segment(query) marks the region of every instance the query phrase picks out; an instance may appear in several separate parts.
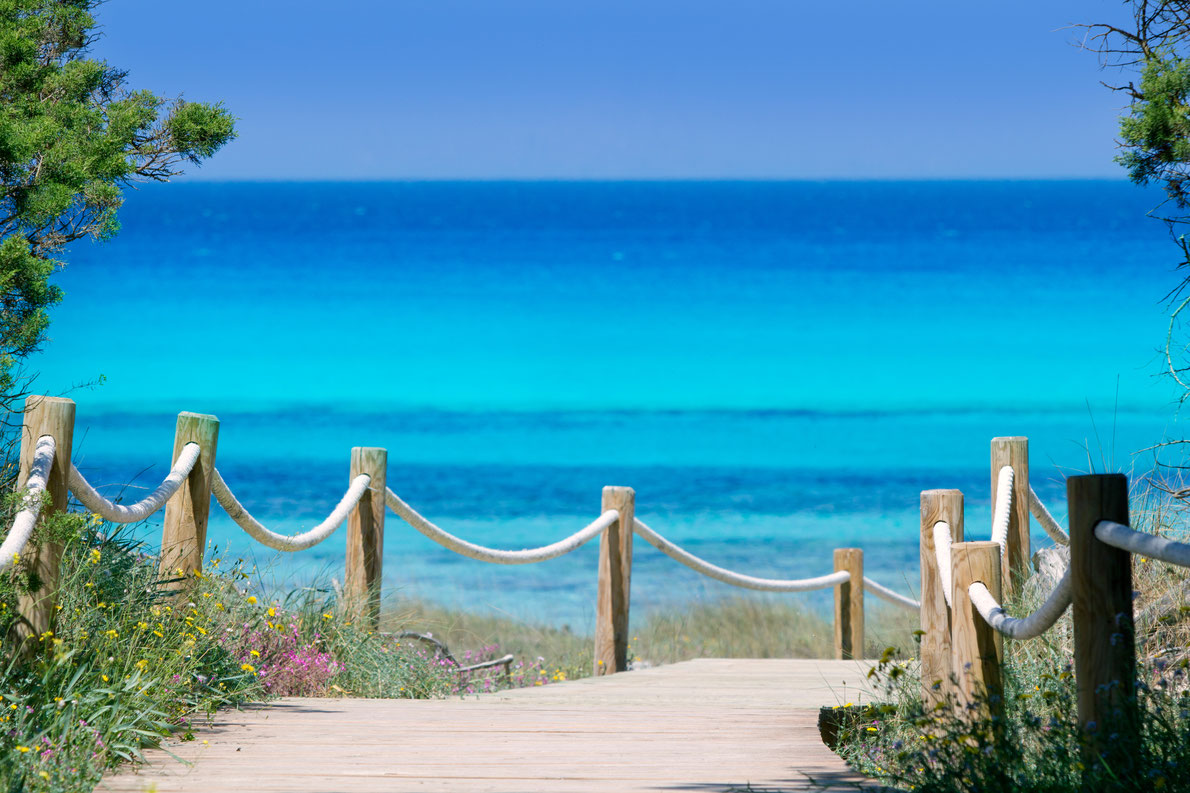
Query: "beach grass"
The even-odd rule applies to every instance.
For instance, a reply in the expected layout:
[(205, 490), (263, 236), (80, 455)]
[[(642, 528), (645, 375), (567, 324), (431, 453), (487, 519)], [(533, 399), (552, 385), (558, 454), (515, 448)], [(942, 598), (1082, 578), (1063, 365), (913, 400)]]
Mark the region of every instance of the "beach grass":
[[(833, 626), (826, 618), (794, 601), (728, 595), (719, 599), (699, 599), (685, 606), (652, 611), (631, 620), (629, 656), (636, 665), (673, 663), (698, 658), (829, 658), (833, 656)], [(502, 615), (476, 613), (444, 608), (413, 600), (397, 600), (388, 607), (383, 624), (392, 630), (401, 626), (431, 633), (453, 649), (493, 648), (490, 653), (511, 653), (521, 659), (538, 659), (552, 670), (561, 670), (569, 679), (591, 675), (594, 642), (591, 635)], [(866, 618), (866, 656), (877, 657), (889, 644), (911, 648), (913, 632), (918, 626), (917, 614), (869, 602)]]

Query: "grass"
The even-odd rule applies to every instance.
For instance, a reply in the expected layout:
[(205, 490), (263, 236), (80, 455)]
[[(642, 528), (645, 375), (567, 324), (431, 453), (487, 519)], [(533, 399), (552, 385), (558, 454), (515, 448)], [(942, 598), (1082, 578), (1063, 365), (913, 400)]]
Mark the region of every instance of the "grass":
[[(949, 703), (926, 711), (919, 698), (921, 684), (910, 667), (885, 658), (877, 674), (888, 692), (884, 702), (859, 713), (843, 734), (839, 752), (862, 772), (898, 788), (933, 793), (959, 793), (1010, 790), (1026, 793), (1063, 793), (1067, 791), (1190, 791), (1190, 644), (1190, 571), (1137, 557), (1133, 568), (1137, 630), (1138, 682), (1134, 700), (1140, 723), (1115, 722), (1098, 725), (1091, 734), (1077, 720), (1077, 693), (1073, 670), (1073, 636), (1069, 611), (1050, 632), (1030, 641), (1005, 640), (1005, 686), (1000, 715), (992, 716), (979, 704), (962, 710)], [(1135, 528), (1186, 539), (1185, 503), (1151, 488), (1133, 495), (1132, 522)], [(1045, 594), (1034, 584), (1006, 608), (1017, 617), (1032, 612)], [(1089, 738), (1102, 740), (1100, 752), (1085, 753)]]
[[(801, 607), (794, 598), (782, 600), (736, 596), (694, 603), (684, 609), (654, 612), (633, 619), (629, 649), (630, 659), (651, 664), (673, 663), (696, 658), (833, 658), (833, 626), (823, 618)], [(383, 627), (394, 630), (406, 625), (429, 632), (452, 648), (486, 648), (486, 657), (511, 652), (519, 659), (540, 659), (550, 673), (572, 679), (591, 675), (594, 642), (590, 635), (501, 616), (459, 612), (416, 601), (398, 601), (390, 608)], [(919, 621), (915, 613), (868, 603), (866, 632), (868, 656), (877, 655), (890, 643), (908, 646)]]

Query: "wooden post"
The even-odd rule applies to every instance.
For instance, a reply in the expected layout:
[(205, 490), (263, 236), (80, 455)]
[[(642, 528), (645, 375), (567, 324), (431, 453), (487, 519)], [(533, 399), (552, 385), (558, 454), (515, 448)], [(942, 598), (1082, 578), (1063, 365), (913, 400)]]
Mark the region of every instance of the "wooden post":
[(1078, 700), (1078, 717), (1086, 732), (1086, 764), (1090, 766), (1102, 757), (1117, 772), (1128, 763), (1137, 729), (1136, 677), (1130, 553), (1099, 542), (1093, 529), (1101, 519), (1127, 525), (1129, 521), (1127, 478), (1121, 474), (1072, 476), (1067, 479), (1070, 538), (1070, 566), (1073, 606), (1074, 660)]
[(842, 548), (834, 550), (834, 568), (836, 572), (845, 570), (850, 573), (849, 581), (835, 585), (835, 654), (837, 659), (863, 659), (864, 649), (864, 617), (863, 550), (858, 548)]
[(937, 562), (934, 541), (934, 525), (940, 521), (949, 524), (952, 543), (962, 542), (964, 534), (964, 501), (962, 491), (945, 489), (922, 491), (920, 501), (921, 628), (920, 658), (924, 700), (928, 709), (944, 702), (953, 692), (951, 658), (951, 611), (947, 603)]
[(354, 447), (351, 453), (350, 482), (363, 473), (371, 476), (369, 487), (349, 515), (347, 539), (345, 584), (344, 588), (349, 612), (357, 619), (367, 620), (375, 630), (379, 625), (384, 531), (387, 454), (386, 449), (374, 447)]
[(613, 509), (619, 512), (620, 518), (611, 524), (601, 535), (598, 573), (594, 659), (594, 672), (596, 676), (626, 671), (629, 623), (630, 590), (635, 491), (629, 487), (608, 486), (603, 488), (601, 513)]
[[(48, 507), (43, 501), (42, 522), (47, 513), (65, 512), (68, 504), (68, 479), (72, 456), (72, 443), (76, 405), (72, 400), (45, 396), (28, 396), (25, 402), (21, 444), (18, 482), (23, 486), (29, 476), (38, 439), (47, 434), (55, 438), (55, 454), (45, 490)], [(55, 621), (62, 543), (50, 538), (34, 538), (21, 553), (20, 568), (27, 577), (28, 590), (20, 593), (18, 600), (18, 612), (23, 619), (17, 624), (17, 638), (19, 642), (51, 630)]]
[(952, 666), (958, 681), (956, 705), (961, 713), (968, 712), (968, 706), (978, 703), (997, 713), (1002, 705), (1003, 689), (1001, 672), (1003, 645), (998, 633), (987, 624), (970, 601), (967, 588), (973, 583), (981, 581), (998, 601), (1001, 597), (1000, 544), (991, 541), (954, 543), (951, 547), (952, 575)]
[(1005, 598), (1018, 592), (1028, 574), (1031, 557), (1030, 548), (1028, 438), (1016, 436), (994, 438), (991, 442), (991, 480), (993, 513), (997, 494), (999, 473), (1002, 467), (1009, 466), (1014, 470), (1012, 507), (1010, 511), (1006, 550), (1001, 561), (1001, 574)]
[[(202, 570), (206, 543), (206, 532), (210, 509), (212, 481), (219, 431), (219, 420), (212, 415), (183, 412), (178, 414), (171, 463), (171, 467), (188, 443), (197, 443), (200, 448), (199, 458), (184, 484), (166, 503), (159, 572), (164, 580), (183, 578)], [(180, 589), (183, 583), (179, 581), (173, 588)]]

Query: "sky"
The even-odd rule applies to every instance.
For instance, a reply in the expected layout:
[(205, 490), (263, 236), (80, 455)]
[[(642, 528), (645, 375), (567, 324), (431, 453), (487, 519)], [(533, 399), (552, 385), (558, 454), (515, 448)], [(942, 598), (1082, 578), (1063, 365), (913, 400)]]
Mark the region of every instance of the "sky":
[(93, 52), (130, 73), (130, 86), (197, 101), (223, 101), (239, 119), (240, 137), (189, 178), (226, 180), (489, 179), (676, 179), (1120, 178), (1113, 141), (1123, 98), (1104, 88), (1096, 56), (1075, 46), (1082, 35), (1070, 23), (1121, 19), (1126, 6), (1109, 0), (973, 3), (950, 0), (819, 2), (777, 0), (348, 0), (335, 4), (280, 0), (205, 0), (201, 4), (111, 0), (97, 10), (104, 35)]

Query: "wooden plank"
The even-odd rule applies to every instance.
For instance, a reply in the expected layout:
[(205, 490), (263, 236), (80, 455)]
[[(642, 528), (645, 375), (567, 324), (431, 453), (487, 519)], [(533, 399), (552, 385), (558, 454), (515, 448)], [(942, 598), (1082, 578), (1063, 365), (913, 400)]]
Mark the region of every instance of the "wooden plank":
[(602, 492), (601, 513), (614, 509), (620, 513), (620, 518), (601, 534), (597, 586), (595, 635), (594, 640), (594, 666), (596, 675), (600, 676), (627, 670), (627, 649), (629, 634), (629, 619), (634, 507), (634, 490), (629, 487), (606, 486)]
[(922, 632), (920, 648), (921, 674), (924, 698), (928, 706), (936, 706), (953, 693), (951, 659), (951, 611), (947, 603), (937, 562), (933, 526), (941, 520), (950, 526), (952, 542), (963, 542), (963, 492), (953, 489), (922, 491), (920, 499), (920, 532), (921, 600), (920, 624)]
[[(75, 411), (75, 404), (72, 400), (45, 396), (28, 396), (25, 403), (21, 441), (18, 483), (23, 484), (28, 480), (38, 439), (45, 434), (55, 438), (55, 454), (46, 487), (46, 499), (43, 503), (42, 516), (54, 512), (65, 512), (68, 504), (68, 480), (71, 461)], [(60, 542), (44, 539), (35, 544), (32, 539), (21, 554), (20, 568), (27, 577), (29, 590), (20, 592), (17, 609), (27, 622), (17, 622), (16, 631), (18, 643), (51, 630), (55, 619), (62, 547)]]
[(166, 503), (161, 549), (160, 572), (163, 579), (178, 578), (202, 569), (211, 499), (211, 486), (218, 440), (219, 420), (212, 415), (183, 412), (178, 415), (171, 464), (175, 462), (186, 444), (193, 442), (200, 446), (200, 456), (183, 486)]
[(849, 571), (850, 580), (834, 587), (835, 607), (834, 632), (835, 658), (841, 660), (863, 657), (864, 629), (863, 550), (856, 548), (842, 548), (834, 550), (834, 571)]
[[(653, 792), (745, 788), (793, 790), (854, 791), (863, 780), (822, 744), (817, 727), (818, 706), (869, 700), (866, 673), (871, 664), (849, 661), (704, 659), (628, 673), (461, 699), (431, 700), (282, 699), (276, 703), (217, 715), (215, 726), (197, 730), (197, 740), (168, 747), (193, 767), (181, 764), (160, 750), (148, 753), (149, 765), (138, 774), (128, 770), (106, 777), (97, 790), (172, 793), (248, 793), (252, 791), (391, 793), (403, 791), (517, 793)], [(666, 692), (642, 703), (641, 693)]]
[(369, 486), (349, 516), (346, 542), (345, 577), (344, 594), (353, 614), (370, 622), (374, 628), (378, 626), (382, 576), (382, 565), (386, 503), (385, 499), (387, 458), (386, 449), (377, 447), (353, 447), (351, 453), (349, 482), (362, 474), (368, 474), (371, 478)]

